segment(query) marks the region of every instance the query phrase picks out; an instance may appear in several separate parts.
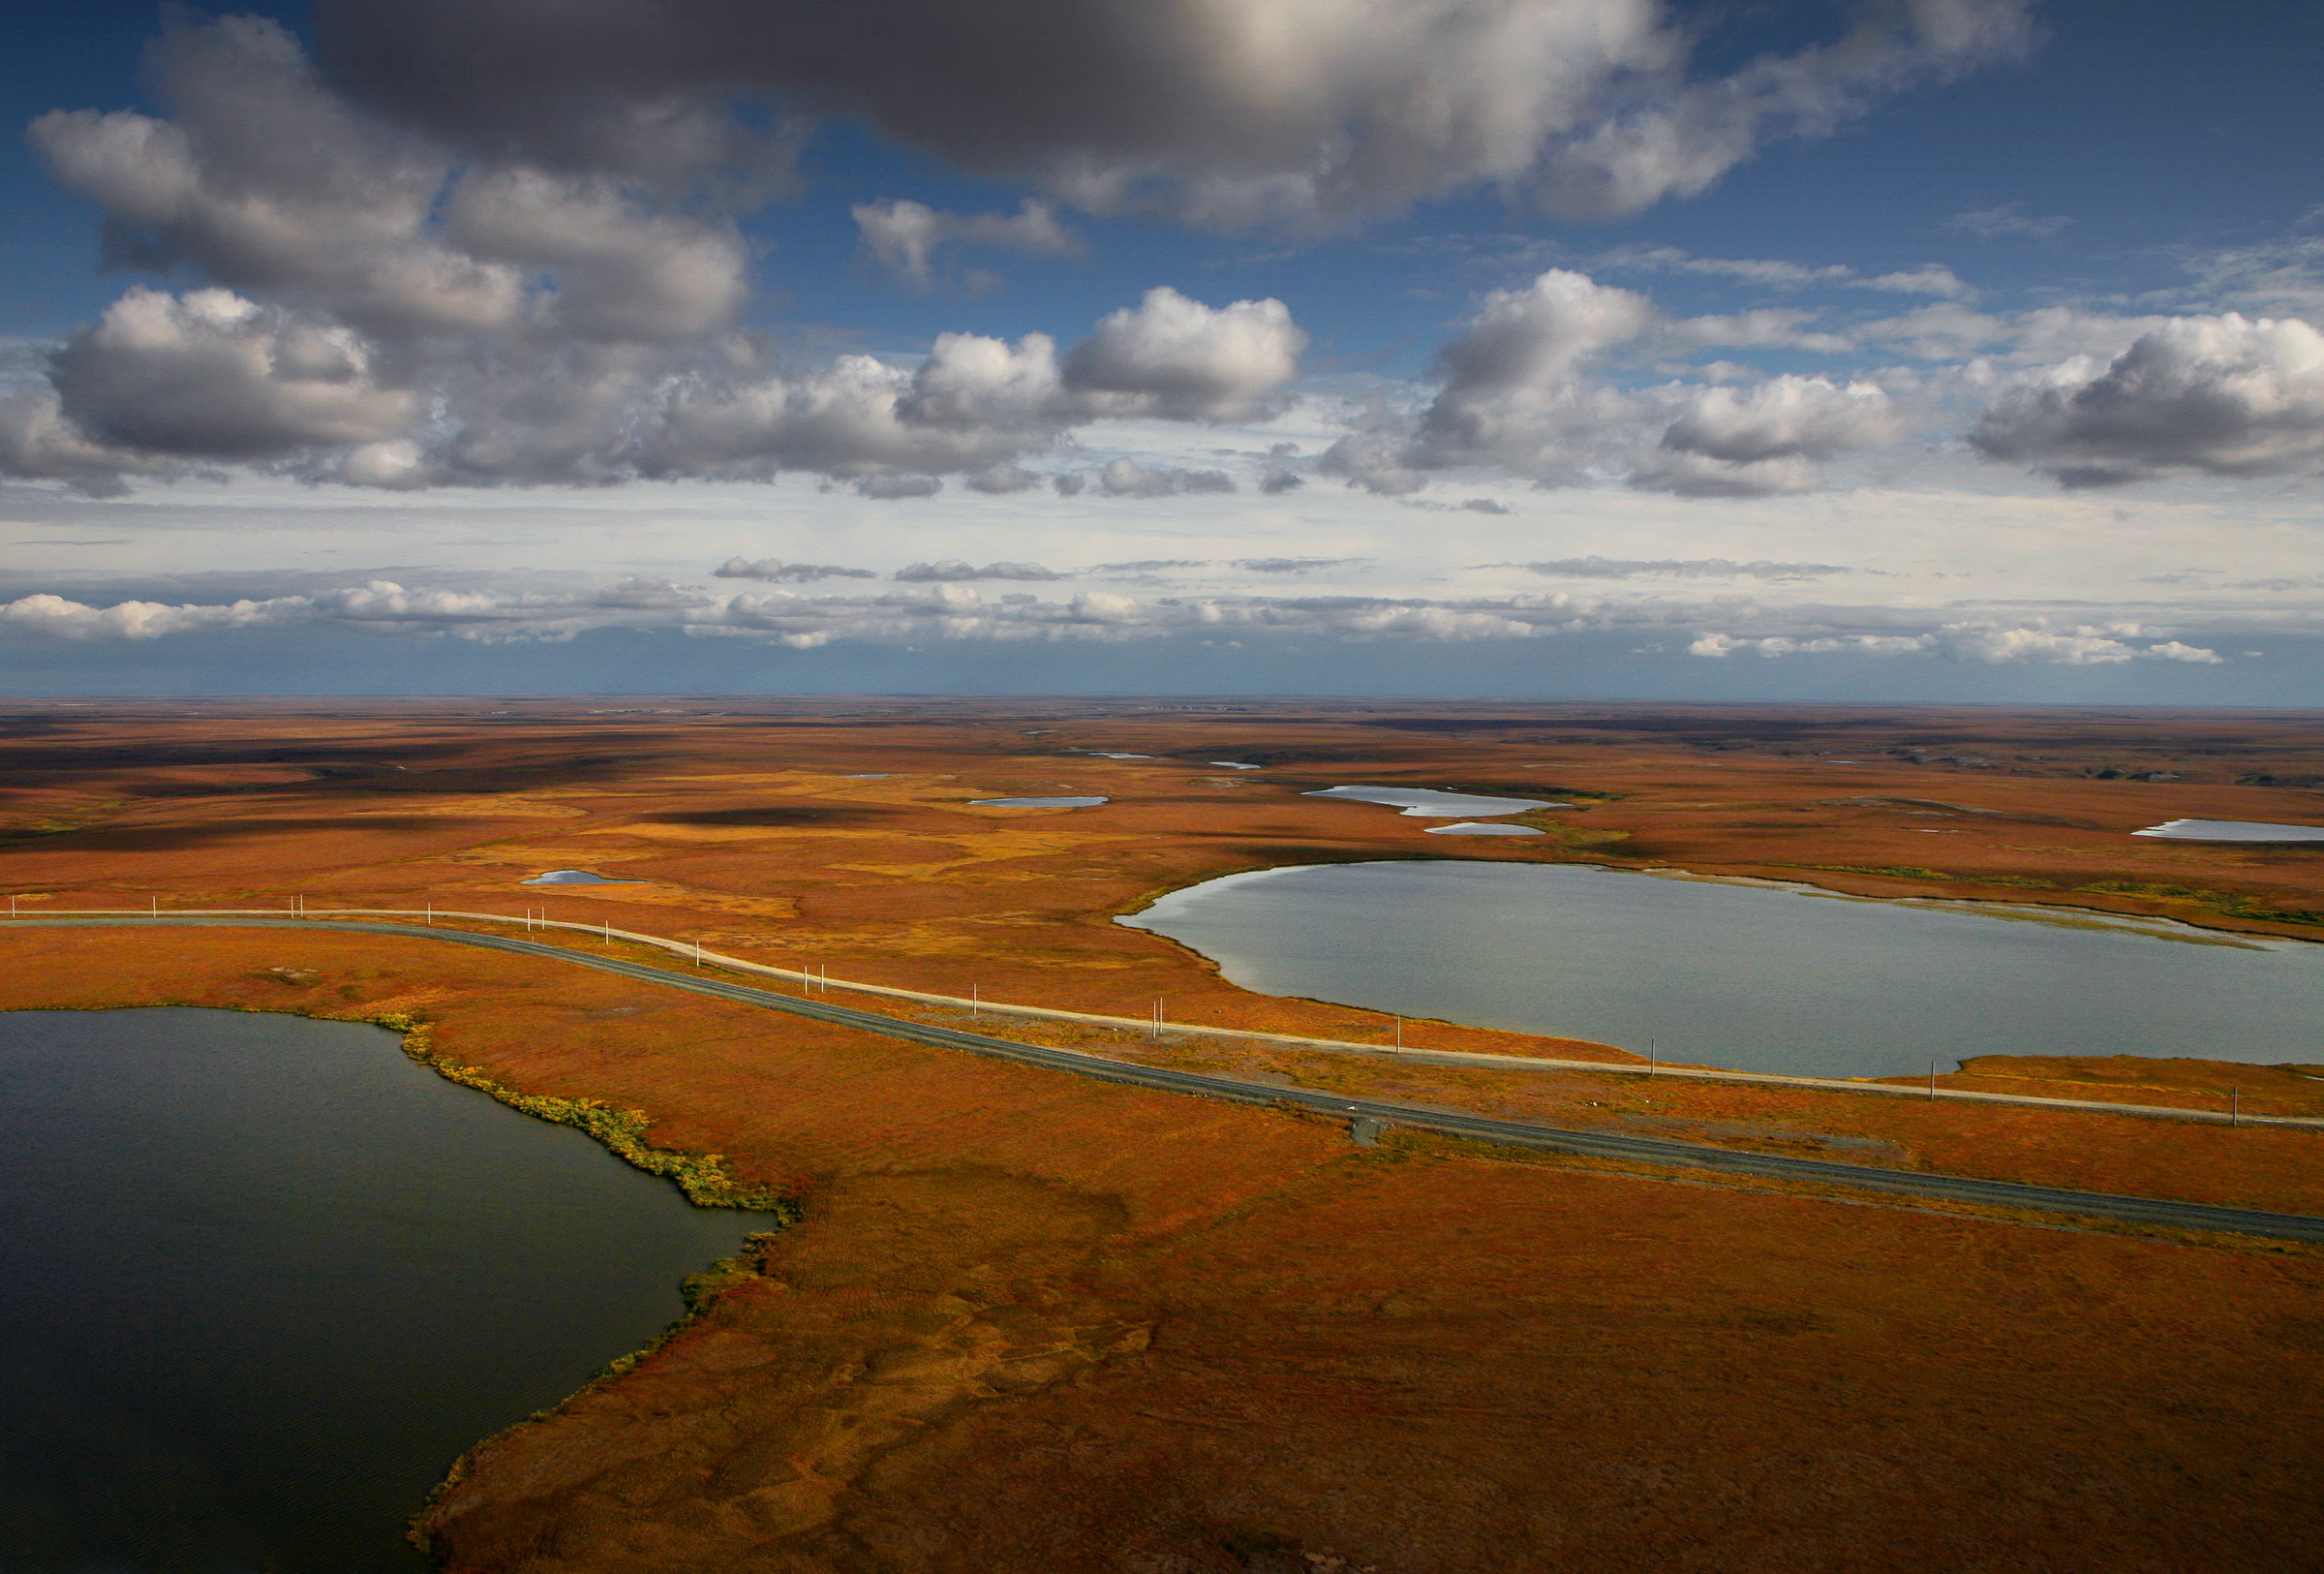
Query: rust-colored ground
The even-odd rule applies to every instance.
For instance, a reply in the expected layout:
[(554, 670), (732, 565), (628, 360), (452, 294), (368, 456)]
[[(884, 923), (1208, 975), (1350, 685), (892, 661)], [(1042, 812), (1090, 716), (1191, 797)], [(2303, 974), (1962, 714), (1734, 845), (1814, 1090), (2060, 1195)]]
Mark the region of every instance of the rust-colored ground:
[[(806, 1215), (690, 1328), (627, 1376), (485, 1446), (427, 1522), (447, 1568), (501, 1571), (1605, 1570), (2281, 1570), (2312, 1568), (2324, 1256), (2246, 1243), (2174, 1243), (1502, 1158), (1434, 1140), (1359, 1151), (1330, 1126), (911, 1046), (557, 965), (410, 941), (303, 933), (19, 931), (0, 935), (0, 1006), (201, 1003), (430, 1018), (441, 1049), (520, 1088), (646, 1108), (663, 1144), (726, 1153), (738, 1174), (799, 1192)], [(15, 826), (0, 882), (46, 907), (251, 904), (538, 907), (879, 981), (1138, 1015), (1158, 995), (1174, 1018), (1380, 1038), (1368, 1012), (1241, 995), (1177, 948), (1109, 920), (1150, 891), (1262, 863), (1391, 855), (1638, 858), (1876, 889), (2059, 900), (2301, 935), (2323, 854), (2133, 842), (2123, 831), (2168, 817), (2312, 819), (2315, 793), (2232, 779), (2324, 774), (2312, 718), (1538, 707), (1147, 710), (1091, 704), (817, 707), (671, 702), (625, 716), (564, 703), (376, 706), (27, 710), (0, 753)], [(1188, 1041), (1141, 1053), (1444, 1102), (1886, 1163), (2318, 1211), (2314, 1135), (1861, 1096), (1378, 1064)], [(1295, 795), (1340, 780), (1604, 791), (1550, 849), (1447, 847), (1390, 813)], [(2201, 1064), (1983, 1060), (1967, 1085), (2191, 1103), (2259, 1070)], [(1029, 791), (1109, 793), (1098, 811), (982, 811), (968, 798)], [(1431, 1026), (1438, 1046), (1575, 1055), (1570, 1043)], [(513, 884), (564, 864), (649, 880), (592, 894)], [(2245, 1096), (2312, 1109), (2303, 1076)], [(1108, 762), (1067, 746), (1168, 756)]]

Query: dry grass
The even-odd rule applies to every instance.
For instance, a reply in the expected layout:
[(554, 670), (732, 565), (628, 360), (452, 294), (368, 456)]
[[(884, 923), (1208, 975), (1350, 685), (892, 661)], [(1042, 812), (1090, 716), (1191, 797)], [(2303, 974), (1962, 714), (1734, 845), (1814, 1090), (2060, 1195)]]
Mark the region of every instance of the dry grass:
[[(17, 931), (0, 934), (0, 1006), (196, 1004), (428, 1017), (442, 1050), (522, 1091), (646, 1109), (657, 1143), (725, 1154), (736, 1176), (800, 1196), (805, 1216), (690, 1328), (624, 1376), (481, 1448), (428, 1518), (444, 1567), (480, 1574), (1314, 1570), (1809, 1570), (2280, 1571), (2312, 1568), (2324, 1259), (2297, 1249), (2163, 1242), (1662, 1180), (1422, 1140), (1360, 1152), (1330, 1126), (931, 1050), (539, 961), (413, 941), (316, 933)], [(1727, 853), (1893, 866), (1910, 830), (1813, 801), (1882, 792), (2102, 823), (2038, 830), (2104, 880), (2153, 855), (2214, 860), (2182, 883), (2309, 901), (2308, 863), (2232, 849), (2122, 847), (2121, 829), (2157, 818), (2144, 783), (1912, 765), (1836, 788), (1792, 732), (1729, 750), (1666, 732), (1591, 733), (1570, 714), (1526, 731), (1411, 732), (1362, 714), (1117, 717), (1067, 707), (614, 724), (549, 709), (487, 723), (390, 707), (178, 719), (94, 714), (0, 751), (23, 836), (0, 857), (0, 884), (83, 902), (222, 904), (304, 891), (313, 905), (540, 906), (897, 983), (1138, 1014), (1153, 996), (1223, 1024), (1384, 1039), (1371, 1014), (1237, 992), (1184, 952), (1107, 920), (1142, 894), (1238, 866), (1418, 851), (1414, 823), (1295, 795), (1334, 779), (1511, 787), (1534, 780), (1631, 793), (1585, 812), (1660, 859), (1760, 873)], [(2315, 1210), (2314, 1136), (1828, 1095), (1367, 1063), (1191, 1043), (1142, 1052), (1425, 1100), (1967, 1173)], [(1980, 1062), (1964, 1082), (2160, 1103), (2212, 1097), (2222, 1075), (2285, 1104), (2313, 1096), (2297, 1074), (2178, 1063)], [(2212, 774), (2166, 812), (2300, 818), (2202, 755), (2232, 727), (2196, 718), (2167, 757)], [(1086, 817), (982, 818), (958, 802), (1029, 782), (1116, 797)], [(1267, 783), (1215, 788), (1197, 766), (1055, 756), (1064, 743), (1229, 759), (1281, 755)], [(593, 859), (657, 880), (652, 892), (516, 889), (521, 873)], [(2050, 719), (1930, 713), (1914, 728), (1978, 727), (2061, 756)], [(1439, 1047), (1575, 1054), (1570, 1042), (1436, 1027)], [(2130, 756), (2129, 724), (2095, 718), (2075, 760)], [(2300, 728), (2245, 726), (2279, 770)], [(1991, 870), (2048, 879), (1992, 842)], [(479, 814), (502, 795), (561, 813)]]

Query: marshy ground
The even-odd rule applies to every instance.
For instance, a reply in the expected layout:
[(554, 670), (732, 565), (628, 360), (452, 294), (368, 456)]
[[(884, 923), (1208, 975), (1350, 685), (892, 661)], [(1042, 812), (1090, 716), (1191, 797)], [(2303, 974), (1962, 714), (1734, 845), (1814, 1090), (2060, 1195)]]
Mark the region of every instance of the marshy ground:
[[(2269, 1570), (2311, 1567), (2324, 1257), (2300, 1247), (2062, 1228), (1515, 1156), (1409, 1136), (1359, 1151), (1334, 1126), (978, 1060), (528, 959), (379, 937), (303, 933), (0, 931), (0, 1005), (177, 1003), (427, 1018), (441, 1050), (521, 1091), (645, 1109), (662, 1146), (723, 1153), (736, 1175), (797, 1194), (805, 1213), (679, 1337), (629, 1373), (482, 1447), (425, 1521), (443, 1566), (465, 1570)], [(2324, 732), (2313, 716), (1826, 708), (605, 700), (20, 707), (0, 736), (0, 883), (26, 913), (78, 907), (537, 908), (872, 982), (1108, 1012), (1385, 1042), (1387, 1020), (1353, 1008), (1244, 994), (1182, 949), (1110, 920), (1154, 891), (1268, 864), (1407, 855), (1669, 864), (1858, 891), (2056, 902), (2324, 939), (2324, 850), (2162, 843), (2126, 834), (2165, 818), (2324, 819)], [(1118, 1054), (1487, 1111), (2012, 1180), (2324, 1213), (2319, 1134), (1597, 1075), (1414, 1065), (984, 1019), (979, 1026)], [(2324, 1113), (2312, 1068), (1985, 1057), (1958, 1085), (2209, 1108), (2231, 1077), (2251, 1111)], [(1346, 782), (1569, 799), (1537, 839), (1429, 838), (1426, 821), (1300, 793)], [(1407, 1043), (1631, 1063), (1605, 1046), (1425, 1024)], [(994, 796), (1106, 796), (1090, 809), (981, 809)], [(563, 867), (640, 884), (517, 888)]]

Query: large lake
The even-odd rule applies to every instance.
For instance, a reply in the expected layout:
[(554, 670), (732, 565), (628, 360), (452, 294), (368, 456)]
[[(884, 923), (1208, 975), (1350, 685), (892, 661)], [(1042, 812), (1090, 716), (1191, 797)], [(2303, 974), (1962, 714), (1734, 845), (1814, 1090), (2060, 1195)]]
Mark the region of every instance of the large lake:
[(1907, 1076), (1976, 1054), (2190, 1056), (2262, 1064), (2324, 1062), (2324, 944), (2215, 934), (2158, 921), (2142, 923), (1951, 905), (1865, 901), (1768, 885), (1723, 883), (1584, 867), (1464, 861), (1403, 861), (1284, 868), (1234, 876), (1170, 894), (1122, 923), (1163, 934), (1217, 961), (1229, 980), (1261, 993), (1317, 998), (1392, 1013), (1602, 1041), (1685, 1064), (1819, 1076)]
[(0, 1568), (47, 1574), (409, 1574), (424, 1564), (401, 1540), (406, 1522), (462, 1449), (565, 1397), (611, 1359), (645, 1344), (683, 1312), (678, 1281), (735, 1250), (767, 1216), (695, 1209), (669, 1184), (627, 1167), (583, 1134), (528, 1117), (415, 1065), (382, 1029), (283, 1016), (188, 1009), (0, 1013)]

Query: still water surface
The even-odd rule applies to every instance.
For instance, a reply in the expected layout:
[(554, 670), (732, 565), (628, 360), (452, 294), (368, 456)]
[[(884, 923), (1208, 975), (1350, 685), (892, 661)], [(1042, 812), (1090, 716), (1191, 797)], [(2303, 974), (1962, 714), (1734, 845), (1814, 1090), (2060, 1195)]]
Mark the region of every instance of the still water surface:
[(692, 1208), (671, 1185), (627, 1167), (583, 1134), (525, 1116), (414, 1065), (382, 1029), (275, 1015), (186, 1009), (0, 1013), (0, 1568), (76, 1574), (407, 1574), (423, 1564), (400, 1540), (406, 1520), (463, 1448), (572, 1392), (609, 1360), (647, 1343), (683, 1311), (677, 1281), (737, 1247), (767, 1216)]
[(2222, 936), (2162, 923), (2053, 922), (1954, 906), (1851, 900), (1792, 889), (1717, 883), (1583, 867), (1444, 860), (1282, 868), (1225, 878), (1171, 894), (1122, 923), (1163, 934), (1217, 961), (1230, 980), (1262, 993), (1311, 997), (1412, 1016), (1597, 1040), (1684, 1063), (1794, 1075), (1906, 1076), (1978, 1054), (2190, 1056), (2259, 1064), (2324, 1063), (2324, 945)]

